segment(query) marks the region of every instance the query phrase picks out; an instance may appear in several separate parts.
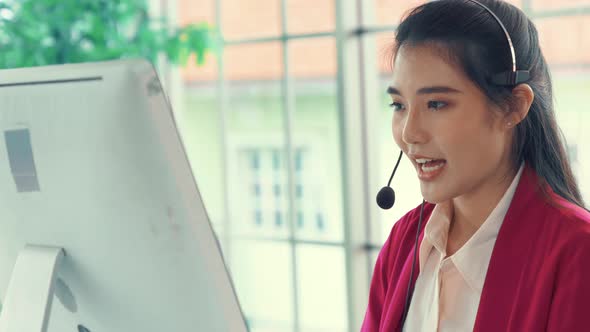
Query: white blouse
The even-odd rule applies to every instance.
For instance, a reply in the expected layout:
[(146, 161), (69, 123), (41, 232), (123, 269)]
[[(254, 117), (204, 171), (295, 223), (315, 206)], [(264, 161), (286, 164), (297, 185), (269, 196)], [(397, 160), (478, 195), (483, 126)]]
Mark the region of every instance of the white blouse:
[(450, 201), (436, 205), (425, 227), (424, 237), (419, 250), (420, 273), (417, 279), (414, 292), (408, 314), (403, 330), (409, 332), (419, 331), (430, 332), (447, 332), (472, 331), (473, 329), (485, 278), (492, 252), (497, 236), (513, 197), (523, 169), (523, 164), (502, 198), (483, 224), (463, 246), (451, 256), (445, 258), (448, 233), (451, 219), (453, 215), (453, 208)]

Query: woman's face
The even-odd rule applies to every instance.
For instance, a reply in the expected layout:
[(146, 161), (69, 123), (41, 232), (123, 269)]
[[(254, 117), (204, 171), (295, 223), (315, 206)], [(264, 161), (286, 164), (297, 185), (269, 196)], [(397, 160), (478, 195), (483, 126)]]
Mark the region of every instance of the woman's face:
[(422, 195), (429, 202), (438, 203), (464, 195), (468, 196), (498, 182), (510, 169), (509, 154), (511, 141), (505, 117), (467, 77), (459, 67), (443, 58), (430, 46), (410, 46), (404, 45), (398, 52), (395, 60), (392, 83), (388, 91), (391, 96), (393, 113), (392, 128), (395, 141), (410, 159), (416, 170), (420, 180)]

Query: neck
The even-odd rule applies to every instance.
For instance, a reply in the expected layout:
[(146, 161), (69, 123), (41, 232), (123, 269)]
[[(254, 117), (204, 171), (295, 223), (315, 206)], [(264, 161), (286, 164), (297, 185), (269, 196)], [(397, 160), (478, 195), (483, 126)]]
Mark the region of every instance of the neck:
[(471, 192), (455, 198), (452, 200), (453, 210), (453, 216), (449, 230), (448, 245), (448, 251), (454, 252), (460, 248), (482, 225), (497, 205), (507, 190), (515, 176), (518, 170), (516, 169), (508, 168), (503, 172), (495, 172), (493, 177), (485, 180), (484, 182)]

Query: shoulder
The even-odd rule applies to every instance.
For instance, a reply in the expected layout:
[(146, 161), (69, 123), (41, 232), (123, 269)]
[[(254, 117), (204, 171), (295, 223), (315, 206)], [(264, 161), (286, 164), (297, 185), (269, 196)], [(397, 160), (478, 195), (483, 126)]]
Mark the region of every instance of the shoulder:
[(520, 191), (520, 197), (515, 199), (515, 209), (519, 210), (534, 219), (530, 221), (538, 226), (544, 226), (539, 230), (542, 232), (551, 233), (550, 236), (558, 236), (567, 240), (572, 240), (587, 237), (590, 233), (590, 212), (585, 209), (570, 202), (555, 192), (546, 181), (540, 178), (536, 171), (529, 167), (526, 167), (521, 178)]
[[(544, 267), (551, 270), (551, 304), (546, 331), (583, 331), (590, 323), (590, 317), (587, 313), (587, 302), (590, 297), (590, 264), (590, 212), (554, 194), (553, 204), (548, 204), (542, 209), (544, 214), (536, 234), (540, 240), (537, 248), (542, 254), (540, 271)], [(535, 278), (539, 279), (538, 273)]]
[(552, 246), (560, 253), (559, 257), (562, 262), (560, 265), (573, 263), (574, 264), (582, 263), (587, 266), (587, 259), (590, 259), (590, 212), (554, 194), (552, 194), (554, 204), (546, 205), (544, 223), (546, 227), (546, 234), (554, 238)]
[(510, 216), (515, 219), (509, 228), (523, 236), (520, 240), (527, 242), (526, 237), (540, 245), (537, 250), (551, 250), (553, 259), (559, 256), (555, 254), (580, 242), (585, 243), (590, 241), (590, 212), (568, 201), (553, 191), (546, 181), (542, 180), (533, 168), (526, 166), (517, 189), (506, 218)]
[(590, 238), (590, 212), (576, 205), (553, 193), (550, 193), (553, 203), (547, 205), (544, 212), (546, 217), (545, 218), (551, 229), (558, 231), (560, 235), (566, 236), (572, 240), (577, 239)]

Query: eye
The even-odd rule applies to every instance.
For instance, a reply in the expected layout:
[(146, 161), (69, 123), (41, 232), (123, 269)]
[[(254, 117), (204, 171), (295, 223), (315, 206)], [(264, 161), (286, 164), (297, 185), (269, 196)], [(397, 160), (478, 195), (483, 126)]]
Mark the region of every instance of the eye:
[(389, 104), (389, 107), (393, 109), (395, 113), (396, 112), (402, 110), (404, 107), (401, 103), (395, 102), (393, 102)]
[(429, 101), (428, 104), (428, 108), (430, 109), (439, 110), (447, 106), (447, 103), (440, 101)]

